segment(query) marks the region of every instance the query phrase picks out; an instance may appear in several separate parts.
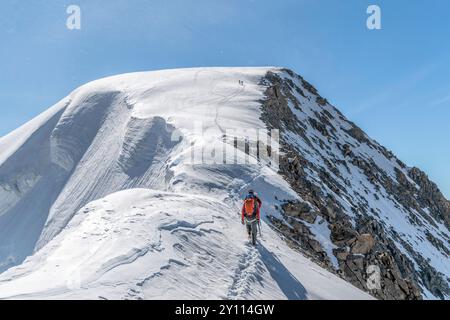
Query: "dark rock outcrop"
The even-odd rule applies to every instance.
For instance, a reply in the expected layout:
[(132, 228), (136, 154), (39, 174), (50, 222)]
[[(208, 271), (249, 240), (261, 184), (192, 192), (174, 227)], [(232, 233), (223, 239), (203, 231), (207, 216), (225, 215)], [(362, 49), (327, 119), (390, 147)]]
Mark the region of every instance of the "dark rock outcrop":
[[(302, 201), (285, 201), (280, 208), (284, 219), (271, 218), (272, 225), (294, 249), (301, 251), (313, 260), (360, 288), (381, 299), (422, 299), (422, 287), (442, 298), (450, 296), (449, 279), (435, 270), (428, 261), (415, 252), (413, 247), (385, 222), (389, 215), (372, 206), (370, 201), (389, 201), (395, 209), (404, 212), (411, 225), (435, 224), (442, 221), (449, 228), (450, 206), (435, 184), (429, 181), (425, 174), (416, 168), (409, 169), (388, 150), (369, 138), (361, 129), (347, 119), (325, 99), (321, 97), (313, 86), (290, 70), (282, 70), (290, 76), (284, 77), (277, 73), (269, 72), (261, 84), (267, 86), (266, 99), (262, 101), (262, 119), (269, 129), (275, 128), (280, 130), (281, 155), (280, 160), (280, 172)], [(334, 245), (333, 253), (340, 266), (336, 269), (328, 255), (310, 231), (308, 225), (315, 223), (319, 219), (324, 219), (330, 231), (330, 239)], [(355, 152), (362, 144), (388, 161), (392, 161), (396, 177), (392, 177), (371, 158), (360, 152)], [(425, 238), (444, 254), (448, 254), (449, 240), (444, 241), (429, 233)], [(305, 119), (298, 119), (291, 106), (300, 113), (306, 108), (301, 101), (309, 104), (313, 102), (317, 105), (313, 118), (310, 113), (304, 115)], [(350, 177), (357, 169), (368, 183), (357, 185)], [(298, 146), (292, 139), (293, 134), (303, 141)], [(319, 156), (319, 161), (310, 161), (313, 153)], [(372, 283), (374, 272), (379, 278), (379, 283)], [(343, 143), (342, 136), (349, 137)], [(340, 130), (337, 123), (342, 123)], [(338, 129), (342, 132), (340, 139)]]

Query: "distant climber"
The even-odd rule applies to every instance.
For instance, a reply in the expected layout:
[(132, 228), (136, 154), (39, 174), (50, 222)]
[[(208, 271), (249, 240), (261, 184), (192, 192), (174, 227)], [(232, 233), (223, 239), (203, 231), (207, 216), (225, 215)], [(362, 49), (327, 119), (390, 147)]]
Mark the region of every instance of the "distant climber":
[(254, 245), (256, 241), (257, 230), (260, 220), (260, 209), (262, 205), (262, 201), (260, 199), (253, 190), (249, 190), (247, 196), (245, 197), (241, 212), (241, 222), (246, 225), (247, 229), (248, 237), (252, 239)]

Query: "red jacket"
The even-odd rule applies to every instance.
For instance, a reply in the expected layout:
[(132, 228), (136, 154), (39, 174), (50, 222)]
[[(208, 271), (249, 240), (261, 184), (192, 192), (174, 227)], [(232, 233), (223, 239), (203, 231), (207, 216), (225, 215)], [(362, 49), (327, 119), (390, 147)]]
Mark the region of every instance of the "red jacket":
[[(262, 205), (262, 200), (261, 202), (260, 198), (255, 195), (254, 196), (255, 200), (258, 202), (258, 206), (256, 212), (256, 216), (259, 221), (260, 218), (260, 209)], [(242, 221), (244, 221), (245, 215), (245, 208), (244, 203), (241, 210), (241, 217)]]

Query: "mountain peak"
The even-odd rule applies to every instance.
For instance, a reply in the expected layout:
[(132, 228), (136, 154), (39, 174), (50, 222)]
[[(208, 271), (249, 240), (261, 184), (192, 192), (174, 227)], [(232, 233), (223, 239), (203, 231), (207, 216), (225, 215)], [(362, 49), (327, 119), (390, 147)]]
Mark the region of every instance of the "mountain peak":
[[(263, 67), (259, 68), (192, 68), (133, 73), (100, 79), (80, 87), (48, 111), (0, 140), (0, 231), (0, 281), (0, 297), (44, 297), (55, 291), (59, 297), (156, 298), (171, 293), (180, 298), (364, 298), (399, 299), (444, 298), (449, 296), (449, 205), (437, 188), (419, 169), (409, 168), (336, 109), (305, 79), (286, 68)], [(245, 233), (236, 214), (248, 189), (256, 189), (263, 202), (263, 226), (265, 237), (256, 249), (245, 244)], [(46, 287), (34, 286), (48, 273), (57, 280)], [(218, 287), (209, 275), (219, 273), (222, 286)], [(262, 153), (270, 156), (269, 161), (262, 161)], [(261, 286), (254, 287), (255, 279), (260, 279)]]

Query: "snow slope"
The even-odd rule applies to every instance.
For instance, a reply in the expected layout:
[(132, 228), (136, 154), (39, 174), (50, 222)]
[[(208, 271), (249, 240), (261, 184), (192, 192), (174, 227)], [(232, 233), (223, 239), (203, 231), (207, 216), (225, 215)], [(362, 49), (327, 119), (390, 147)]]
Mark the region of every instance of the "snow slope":
[[(79, 88), (47, 112), (0, 140), (0, 272), (0, 298), (45, 298), (140, 299), (179, 298), (209, 299), (213, 298), (364, 299), (371, 297), (323, 269), (291, 249), (267, 225), (263, 224), (264, 239), (256, 249), (247, 245), (238, 214), (240, 200), (248, 188), (257, 188), (264, 200), (264, 214), (277, 216), (280, 199), (298, 199), (297, 195), (275, 171), (261, 164), (213, 164), (209, 158), (200, 164), (193, 164), (192, 159), (216, 146), (220, 150), (233, 147), (222, 137), (229, 128), (267, 128), (258, 115), (265, 88), (260, 79), (269, 71), (282, 72), (274, 68), (202, 68), (129, 74), (98, 80)], [(248, 158), (242, 150), (226, 154), (228, 158), (235, 156), (239, 163)], [(200, 122), (204, 130), (197, 130)]]
[(46, 246), (23, 264), (3, 274), (0, 283), (0, 297), (27, 299), (40, 298), (69, 299), (176, 299), (180, 298), (205, 299), (356, 299), (364, 299), (369, 297), (340, 279), (317, 266), (289, 248), (268, 228), (264, 226), (264, 241), (256, 248), (242, 241), (242, 228), (230, 206), (213, 198), (188, 194), (162, 192), (145, 189), (131, 189), (113, 194), (89, 204), (83, 208), (62, 232)]

